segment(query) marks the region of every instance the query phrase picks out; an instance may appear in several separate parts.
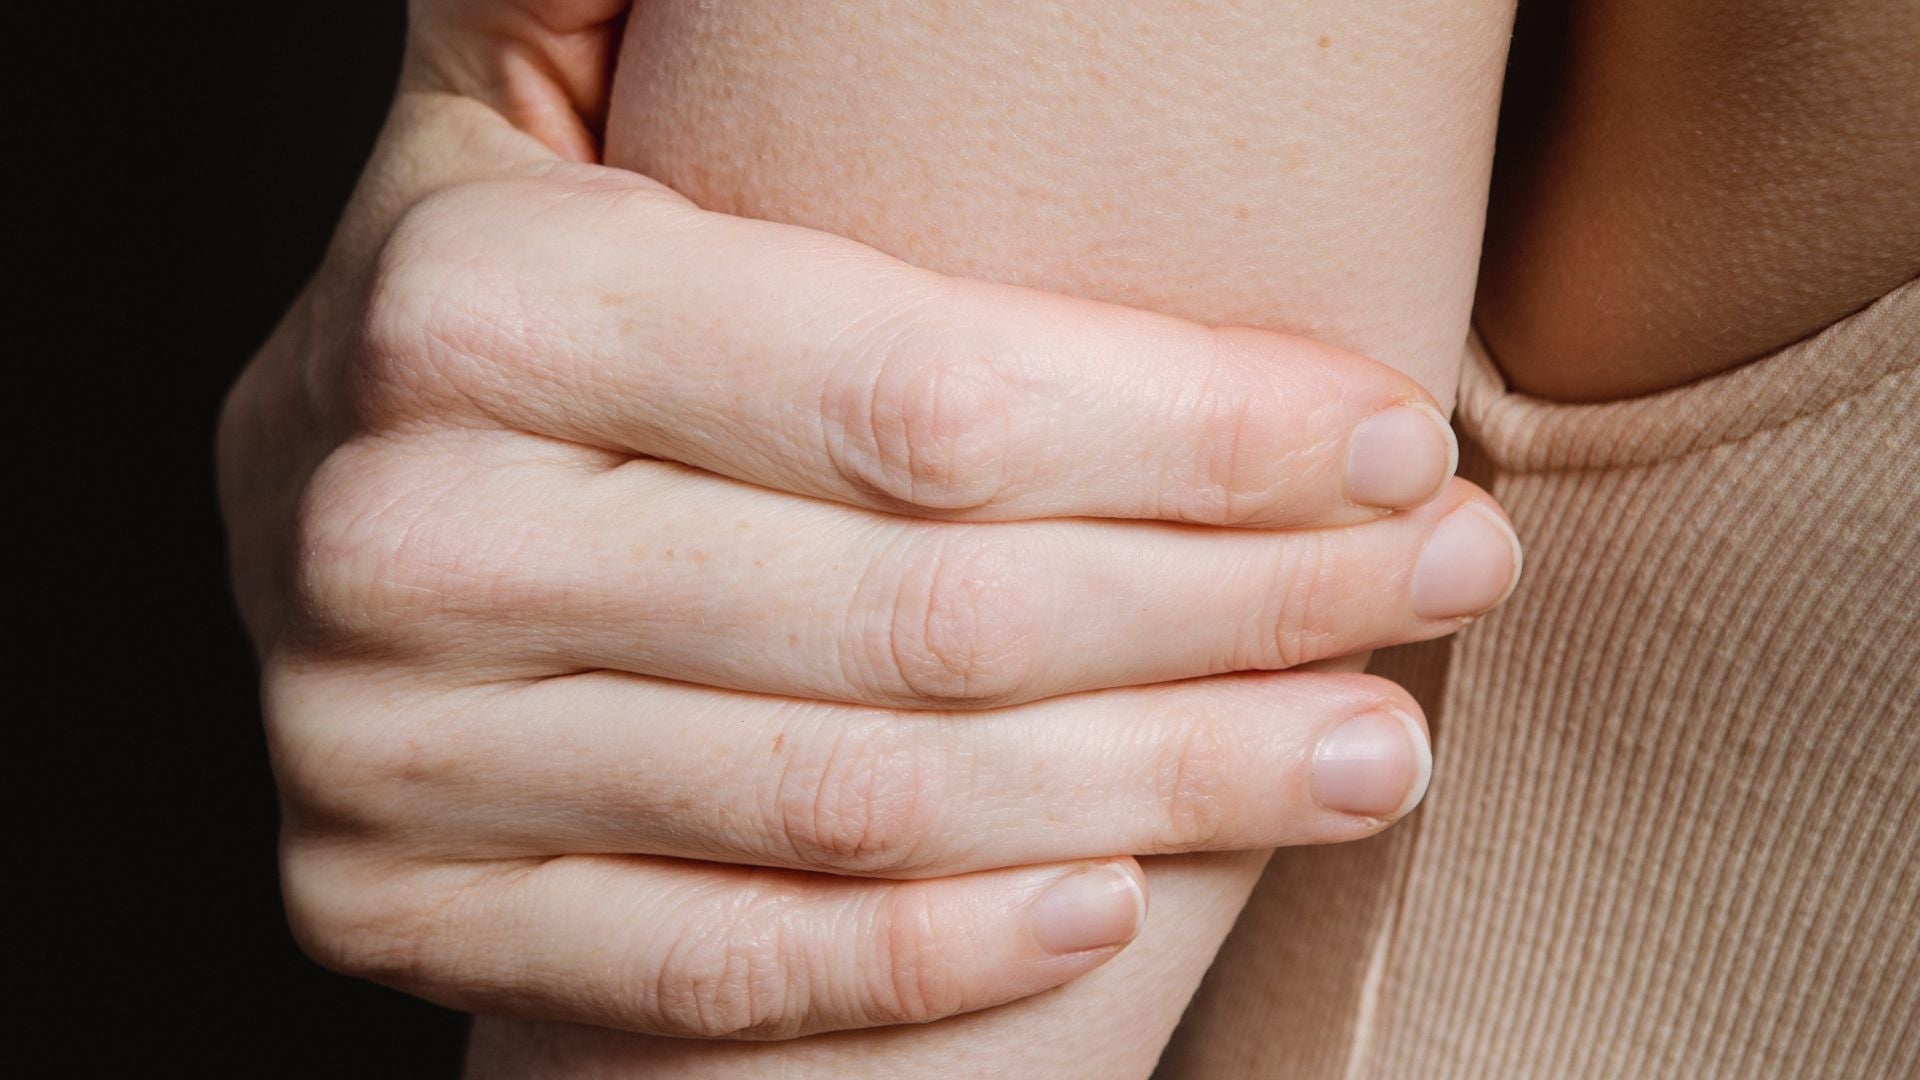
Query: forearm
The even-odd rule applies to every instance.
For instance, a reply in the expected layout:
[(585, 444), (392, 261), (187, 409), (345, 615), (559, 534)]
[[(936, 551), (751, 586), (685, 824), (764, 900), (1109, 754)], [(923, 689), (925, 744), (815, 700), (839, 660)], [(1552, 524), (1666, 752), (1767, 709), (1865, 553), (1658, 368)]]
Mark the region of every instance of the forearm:
[[(1218, 3), (1202, 9), (1046, 8), (1003, 0), (974, 0), (935, 7), (787, 2), (716, 6), (643, 2), (629, 30), (608, 144), (609, 160), (662, 179), (708, 207), (840, 232), (930, 268), (1112, 300), (1214, 323), (1273, 327), (1345, 345), (1408, 370), (1449, 403), (1468, 318), (1507, 21), (1507, 4)], [(1261, 854), (1152, 860), (1152, 913), (1141, 937), (1112, 964), (1055, 994), (944, 1023), (756, 1045), (653, 1041), (576, 1029), (481, 1022), (470, 1069), (476, 1075), (1145, 1075), (1259, 872)]]

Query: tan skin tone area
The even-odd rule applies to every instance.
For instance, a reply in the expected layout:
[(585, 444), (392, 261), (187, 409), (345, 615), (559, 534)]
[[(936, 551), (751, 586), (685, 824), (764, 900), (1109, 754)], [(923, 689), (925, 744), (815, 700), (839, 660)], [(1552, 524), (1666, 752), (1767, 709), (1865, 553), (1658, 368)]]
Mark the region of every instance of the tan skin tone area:
[[(1849, 3), (1810, 22), (1784, 2), (1576, 5), (1561, 35), (1549, 11), (1521, 39), (1519, 77), (1533, 80), (1499, 164), (1484, 271), (1480, 251), (1511, 16), (1507, 3), (1225, 0), (1193, 4), (1050, 5), (1007, 0), (898, 4), (662, 1), (640, 3), (628, 28), (606, 140), (607, 162), (651, 175), (709, 208), (841, 233), (925, 267), (1146, 307), (1206, 322), (1280, 328), (1351, 347), (1412, 373), (1448, 403), (1472, 317), (1520, 390), (1570, 400), (1642, 394), (1727, 369), (1842, 317), (1920, 270), (1920, 109), (1912, 108), (1920, 64), (1882, 31), (1895, 3)], [(1145, 1076), (1255, 881), (1263, 855), (1147, 859), (1153, 910), (1142, 937), (1111, 964), (1053, 994), (938, 1024), (752, 1045), (650, 1040), (585, 1029), (480, 1021), (470, 1072), (504, 1076), (996, 1075)]]
[(1778, 0), (1625, 0), (1569, 4), (1548, 0), (1522, 6), (1503, 119), (1476, 322), (1515, 388), (1552, 399), (1596, 400), (1645, 394), (1726, 370), (1815, 332), (1920, 274), (1920, 30), (1907, 0), (1860, 0), (1815, 4)]

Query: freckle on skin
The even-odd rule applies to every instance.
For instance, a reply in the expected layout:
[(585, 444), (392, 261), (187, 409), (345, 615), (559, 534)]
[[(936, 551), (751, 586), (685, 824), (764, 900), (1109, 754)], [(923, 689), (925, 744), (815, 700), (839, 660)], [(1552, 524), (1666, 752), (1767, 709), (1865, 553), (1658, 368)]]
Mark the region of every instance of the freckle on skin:
[(1234, 215), (1237, 220), (1247, 220), (1250, 216), (1250, 209), (1245, 206), (1239, 206), (1235, 208)]
[(1330, 48), (1333, 40), (1327, 36), (1322, 36), (1318, 38), (1317, 44), (1319, 48), (1324, 49)]
[(772, 743), (772, 752), (777, 755), (783, 747), (784, 737), (784, 733), (776, 733)]

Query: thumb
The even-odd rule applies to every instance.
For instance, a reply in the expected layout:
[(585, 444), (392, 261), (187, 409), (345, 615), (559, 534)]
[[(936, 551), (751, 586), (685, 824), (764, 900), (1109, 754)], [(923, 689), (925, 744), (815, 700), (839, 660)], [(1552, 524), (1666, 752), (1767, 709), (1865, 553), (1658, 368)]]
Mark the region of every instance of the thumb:
[(407, 44), (397, 94), (379, 138), (329, 247), (327, 262), (345, 282), (362, 280), (402, 213), (428, 196), (450, 187), (563, 160), (595, 162), (627, 0), (415, 0), (410, 6)]
[(606, 113), (614, 61), (630, 0), (413, 0), (410, 6), (408, 46), (400, 84), (401, 93), (443, 93), (480, 102), (566, 159), (595, 162)]

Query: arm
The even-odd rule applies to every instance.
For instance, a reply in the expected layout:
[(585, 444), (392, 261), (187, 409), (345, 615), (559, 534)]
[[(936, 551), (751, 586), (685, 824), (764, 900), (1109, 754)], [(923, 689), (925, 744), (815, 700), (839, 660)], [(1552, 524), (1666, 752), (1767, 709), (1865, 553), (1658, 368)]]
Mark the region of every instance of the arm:
[[(1365, 676), (1271, 670), (1448, 633), (1499, 599), (1517, 567), (1492, 501), (1448, 476), (1447, 436), (1429, 397), (1404, 375), (1347, 351), (1254, 329), (1212, 330), (1168, 316), (935, 273), (827, 233), (713, 213), (634, 173), (562, 159), (588, 156), (619, 0), (421, 0), (395, 109), (322, 267), (228, 397), (217, 456), (238, 598), (263, 662), (263, 708), (283, 802), (282, 883), (296, 936), (321, 962), (463, 1008), (669, 1034), (767, 1038), (942, 1018), (1057, 986), (1114, 955), (1139, 926), (1141, 882), (1122, 852), (1231, 851), (1365, 837), (1409, 809), (1423, 788), (1426, 735), (1404, 690)], [(1444, 539), (1460, 520), (1479, 521), (1478, 551)]]
[[(709, 5), (642, 3), (628, 31), (609, 136), (609, 160), (656, 176), (706, 206), (844, 233), (924, 266), (1158, 309), (1202, 321), (1280, 328), (1369, 352), (1418, 377), (1442, 402), (1450, 401), (1471, 298), (1508, 14), (1507, 4), (1218, 3), (1162, 12), (1125, 5), (1055, 9), (1021, 3)], [(1155, 909), (1140, 939), (1116, 961), (1060, 992), (958, 1021), (759, 1046), (648, 1041), (607, 1033), (480, 1021), (473, 1058), (476, 1075), (903, 1075), (1145, 1075), (1233, 919), (1264, 859), (1256, 854), (1148, 860)]]

